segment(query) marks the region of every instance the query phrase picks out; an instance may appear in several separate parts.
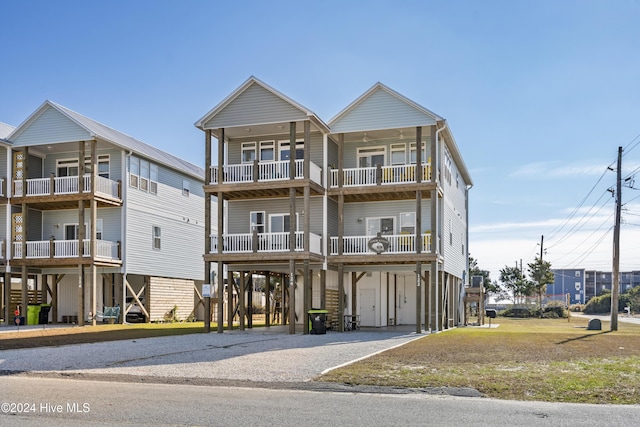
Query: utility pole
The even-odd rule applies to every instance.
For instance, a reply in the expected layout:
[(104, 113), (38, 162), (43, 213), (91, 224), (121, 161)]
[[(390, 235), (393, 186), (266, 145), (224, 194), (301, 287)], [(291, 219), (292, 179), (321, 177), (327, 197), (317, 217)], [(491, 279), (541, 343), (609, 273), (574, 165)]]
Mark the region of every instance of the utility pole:
[(542, 261), (543, 257), (543, 245), (544, 237), (542, 234), (541, 239), (540, 247), (541, 245), (540, 254), (540, 261)]
[(622, 147), (618, 147), (616, 193), (615, 224), (614, 228), (613, 251), (613, 261), (611, 307), (611, 312), (610, 331), (618, 331), (618, 307), (619, 285), (619, 265), (620, 259), (619, 255), (620, 245), (620, 233), (621, 211), (621, 173), (622, 151)]

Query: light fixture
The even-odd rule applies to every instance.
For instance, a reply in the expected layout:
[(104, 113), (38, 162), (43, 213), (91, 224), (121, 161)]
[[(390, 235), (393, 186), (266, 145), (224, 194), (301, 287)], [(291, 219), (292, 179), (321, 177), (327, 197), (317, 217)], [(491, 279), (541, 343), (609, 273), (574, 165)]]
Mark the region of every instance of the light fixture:
[(252, 130), (250, 128), (246, 128), (244, 129), (246, 132), (250, 132)]
[(404, 138), (403, 132), (401, 129), (400, 132), (399, 140), (403, 140)]
[(363, 218), (359, 217), (358, 219), (357, 217), (357, 222), (360, 223), (364, 222), (363, 221)]
[(363, 143), (365, 143), (369, 142), (369, 140), (366, 133), (365, 132), (362, 140)]

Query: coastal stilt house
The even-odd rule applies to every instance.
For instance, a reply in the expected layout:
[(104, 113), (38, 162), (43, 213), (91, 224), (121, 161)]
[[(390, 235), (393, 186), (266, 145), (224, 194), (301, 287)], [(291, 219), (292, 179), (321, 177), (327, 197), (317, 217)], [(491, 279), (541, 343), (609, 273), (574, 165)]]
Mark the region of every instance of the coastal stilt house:
[[(226, 308), (231, 313), (239, 312), (243, 328), (247, 307), (244, 297), (248, 281), (257, 274), (267, 276), (267, 296), (278, 286), (282, 287), (282, 324), (287, 323), (292, 334), (296, 323), (305, 325), (303, 331), (308, 333), (306, 312), (311, 308), (327, 309), (331, 327), (342, 330), (363, 326), (381, 327), (403, 324), (416, 325), (416, 330), (440, 330), (461, 324), (464, 288), (468, 280), (468, 194), (472, 181), (446, 120), (378, 82), (325, 125), (314, 113), (252, 76), (241, 86), (195, 124), (205, 132), (206, 173), (205, 193), (219, 198), (217, 233), (206, 232), (205, 263), (218, 263), (217, 277), (221, 277), (228, 268), (228, 282), (237, 287), (240, 302)], [(217, 139), (217, 159), (214, 163), (213, 136)], [(219, 329), (222, 333), (222, 307), (218, 312)], [(218, 300), (222, 301), (223, 286), (218, 287)], [(222, 210), (226, 204), (229, 213), (224, 217)]]
[(84, 324), (100, 321), (105, 307), (120, 307), (119, 321), (138, 319), (145, 321), (162, 320), (167, 317), (183, 319), (194, 315), (194, 295), (203, 281), (201, 254), (204, 232), (203, 169), (53, 102), (45, 101), (30, 117), (7, 136), (6, 161), (0, 163), (6, 172), (7, 180), (4, 216), (2, 223), (6, 246), (4, 283), (13, 283), (14, 290), (5, 294), (5, 322), (12, 320), (14, 307), (19, 307), (24, 317), (31, 305), (50, 304), (50, 321)]

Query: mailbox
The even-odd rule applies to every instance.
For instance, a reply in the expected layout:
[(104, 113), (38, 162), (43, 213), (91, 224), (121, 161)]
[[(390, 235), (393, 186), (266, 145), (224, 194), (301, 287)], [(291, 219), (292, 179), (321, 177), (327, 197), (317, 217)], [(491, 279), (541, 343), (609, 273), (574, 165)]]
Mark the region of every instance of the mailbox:
[(485, 315), (490, 318), (495, 318), (497, 317), (497, 313), (495, 309), (486, 309), (485, 311)]

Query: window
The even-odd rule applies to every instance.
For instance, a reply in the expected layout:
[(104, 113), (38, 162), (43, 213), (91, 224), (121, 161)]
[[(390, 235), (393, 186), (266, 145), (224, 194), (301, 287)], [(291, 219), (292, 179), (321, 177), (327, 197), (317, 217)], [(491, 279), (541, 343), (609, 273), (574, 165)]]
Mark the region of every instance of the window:
[(416, 216), (415, 212), (410, 212), (406, 213), (400, 213), (400, 234), (415, 234), (416, 220)]
[(150, 177), (149, 188), (149, 192), (153, 194), (157, 194), (158, 180), (158, 166), (155, 164), (151, 164), (150, 167)]
[[(417, 146), (415, 142), (410, 144), (410, 161), (411, 165), (416, 163), (417, 150)], [(426, 164), (427, 160), (427, 153), (426, 146), (425, 142), (422, 143), (421, 160), (422, 164)]]
[(270, 232), (274, 233), (279, 232), (290, 232), (290, 214), (275, 214), (270, 216)]
[(264, 233), (265, 229), (265, 211), (254, 211), (250, 213), (250, 229), (252, 233), (255, 229), (259, 233)]
[(139, 173), (140, 175), (139, 162), (140, 162), (138, 158), (134, 156), (130, 157), (130, 175), (129, 184), (131, 187), (138, 188), (139, 182)]
[(185, 180), (183, 180), (183, 188), (182, 192), (183, 196), (187, 196), (188, 197), (190, 193), (190, 185), (189, 181)]
[[(109, 179), (110, 174), (110, 158), (109, 154), (102, 154), (97, 156), (98, 169), (97, 174), (98, 176)], [(91, 172), (91, 156), (85, 156), (85, 173), (90, 174)]]
[(453, 230), (452, 221), (450, 218), (448, 222), (449, 226), (449, 242), (451, 246), (453, 243)]
[(404, 165), (406, 162), (406, 144), (391, 144), (391, 165)]
[(79, 170), (78, 163), (78, 159), (68, 159), (64, 160), (57, 160), (57, 176), (59, 177), (78, 176)]
[(256, 143), (254, 142), (245, 142), (247, 143), (242, 143), (242, 154), (241, 152), (242, 160), (241, 158), (242, 163), (252, 163), (256, 158)]
[(152, 248), (156, 250), (160, 250), (161, 248), (161, 231), (160, 227), (156, 226), (152, 226)]
[[(291, 231), (290, 216), (289, 214), (270, 214), (269, 217), (269, 223), (270, 229), (269, 231), (273, 233), (278, 232), (287, 232)], [(299, 225), (299, 216), (296, 212), (296, 230), (300, 230)]]
[(449, 152), (445, 146), (444, 155), (444, 177), (447, 182), (448, 182), (450, 186), (452, 182), (452, 161), (451, 156)]
[(139, 189), (144, 191), (148, 191), (149, 185), (150, 170), (149, 163), (147, 160), (140, 159), (140, 184)]
[(376, 236), (379, 231), (383, 235), (390, 235), (394, 234), (395, 217), (382, 217), (380, 218), (367, 218), (367, 236)]
[(260, 141), (260, 161), (275, 161), (275, 141)]
[[(65, 234), (65, 240), (78, 240), (78, 224), (64, 224)], [(96, 240), (102, 240), (103, 228), (103, 219), (98, 219), (96, 223)], [(90, 236), (90, 230), (89, 225), (85, 222), (85, 233), (84, 238), (89, 240)]]
[[(282, 141), (279, 145), (279, 157), (281, 161), (290, 160), (290, 145), (289, 141)], [(295, 148), (296, 152), (296, 159), (304, 159), (304, 141), (298, 141)]]
[(358, 166), (362, 168), (363, 167), (374, 167), (378, 164), (385, 165), (385, 160), (386, 152), (385, 147), (374, 147), (372, 148), (359, 148), (357, 153), (358, 159)]

